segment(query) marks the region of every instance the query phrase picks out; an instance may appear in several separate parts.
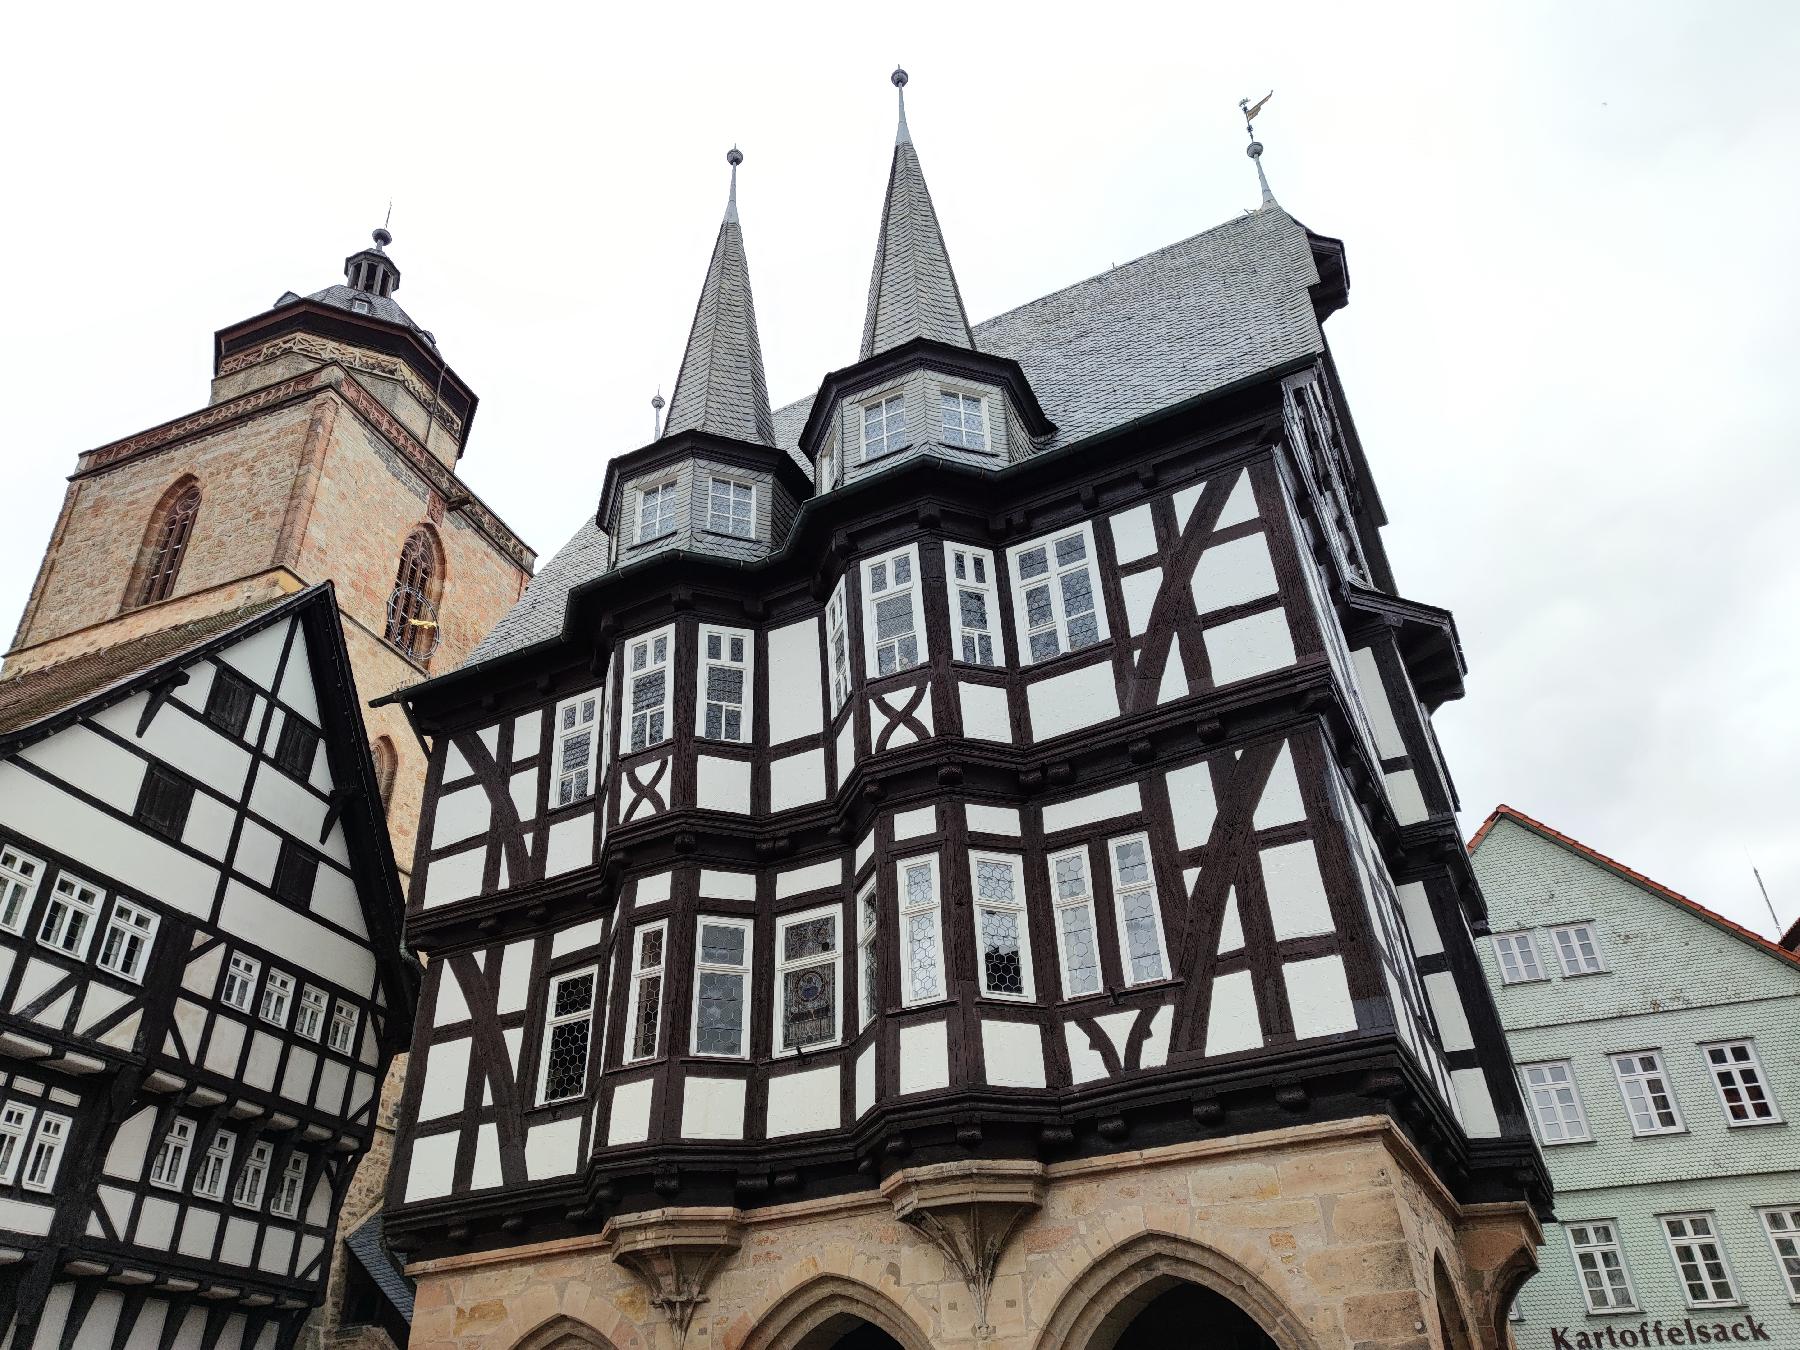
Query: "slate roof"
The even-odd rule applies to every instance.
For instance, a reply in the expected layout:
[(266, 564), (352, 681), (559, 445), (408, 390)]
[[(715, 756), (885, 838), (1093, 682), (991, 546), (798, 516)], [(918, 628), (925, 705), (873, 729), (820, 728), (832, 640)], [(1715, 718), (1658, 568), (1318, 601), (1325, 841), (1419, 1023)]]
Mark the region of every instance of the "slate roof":
[(861, 348), (863, 361), (920, 336), (967, 348), (975, 345), (937, 217), (902, 111), (872, 271)]
[(384, 1237), (383, 1215), (378, 1211), (345, 1238), (346, 1245), (386, 1298), (409, 1326), (412, 1322), (414, 1307), (414, 1288), (389, 1250)]
[(1794, 967), (1800, 968), (1800, 954), (1774, 942), (1616, 860), (1508, 805), (1500, 804), (1487, 818), (1469, 841), (1468, 850), (1473, 855), (1500, 821), (1507, 820), (1530, 832), (1554, 842), (1579, 857), (1617, 875), (1650, 893), (1696, 916), (1735, 937)]
[[(383, 297), (338, 283), (306, 296), (305, 299), (355, 313), (366, 313), (373, 318), (407, 328), (435, 347), (435, 340), (430, 333), (418, 324), (390, 297)], [(298, 302), (302, 297), (291, 291), (283, 294), (275, 303), (275, 308)], [(357, 301), (367, 305), (366, 310), (356, 309)]]
[(171, 661), (293, 597), (276, 597), (203, 617), (5, 679), (0, 679), (0, 740), (68, 710)]
[[(1290, 364), (1324, 354), (1324, 339), (1309, 290), (1320, 281), (1306, 229), (1277, 205), (1270, 204), (983, 322), (971, 332), (977, 350), (1018, 361), (1056, 431), (1044, 450), (1068, 445), (1135, 422)], [(488, 660), (559, 635), (568, 591), (605, 570), (605, 537), (590, 520), (538, 573), (517, 605), (472, 653), (470, 662)], [(811, 473), (797, 441), (812, 406), (810, 396), (773, 413), (774, 442)]]
[(736, 209), (734, 164), (730, 197), (711, 257), (671, 401), (664, 434), (699, 430), (746, 442), (774, 446), (775, 438), (741, 227)]

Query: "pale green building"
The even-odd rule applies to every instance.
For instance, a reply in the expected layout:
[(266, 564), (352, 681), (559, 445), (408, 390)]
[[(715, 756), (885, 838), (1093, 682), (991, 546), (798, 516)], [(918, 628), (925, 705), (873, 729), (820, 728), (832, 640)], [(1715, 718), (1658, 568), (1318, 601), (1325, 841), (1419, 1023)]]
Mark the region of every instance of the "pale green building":
[(1511, 1325), (1519, 1350), (1612, 1350), (1725, 1343), (1800, 1347), (1800, 1160), (1792, 1121), (1800, 1119), (1800, 957), (1531, 818), (1503, 805), (1488, 818), (1471, 847), (1489, 909), (1490, 936), (1479, 944), (1530, 1114), (1555, 1184), (1557, 1223), (1546, 1225), (1540, 1272), (1522, 1289)]

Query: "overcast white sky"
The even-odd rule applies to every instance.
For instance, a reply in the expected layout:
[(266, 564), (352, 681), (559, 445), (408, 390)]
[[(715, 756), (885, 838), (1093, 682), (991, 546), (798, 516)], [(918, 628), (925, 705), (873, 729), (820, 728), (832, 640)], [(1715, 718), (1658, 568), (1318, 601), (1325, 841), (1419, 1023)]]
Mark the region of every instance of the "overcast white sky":
[(1470, 660), (1467, 698), (1438, 717), (1469, 830), (1504, 800), (1764, 932), (1772, 928), (1750, 873), (1759, 864), (1784, 924), (1800, 914), (1798, 682), (1800, 464), (1795, 427), (1800, 8), (1787, 4), (1272, 5), (936, 6), (357, 6), (13, 7), (0, 32), (7, 320), (0, 332), (8, 420), (0, 511), (0, 622), (11, 635), (77, 453), (203, 405), (215, 329), (333, 280), (392, 200), (401, 300), (482, 398), (464, 474), (545, 557), (592, 511), (606, 458), (649, 439), (651, 393), (670, 390), (726, 189), (725, 148), (745, 148), (740, 197), (771, 391), (780, 405), (855, 357), (893, 122), (892, 65), (910, 69), (910, 119), (972, 319), (986, 317), (1228, 218), (1257, 201), (1236, 100), (1277, 91), (1259, 127), (1276, 194), (1307, 225), (1348, 243), (1352, 303), (1327, 326), (1392, 524), (1385, 535), (1405, 595), (1454, 609)]

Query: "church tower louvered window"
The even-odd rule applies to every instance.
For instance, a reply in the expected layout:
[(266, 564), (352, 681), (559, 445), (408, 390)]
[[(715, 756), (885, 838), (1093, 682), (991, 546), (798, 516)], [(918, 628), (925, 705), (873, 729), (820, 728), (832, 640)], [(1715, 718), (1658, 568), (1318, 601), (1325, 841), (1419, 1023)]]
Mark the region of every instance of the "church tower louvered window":
[(427, 660), (437, 644), (437, 617), (433, 593), (437, 580), (437, 559), (434, 541), (427, 529), (419, 528), (412, 533), (402, 550), (395, 585), (389, 601), (386, 632), (386, 639), (407, 656), (419, 661)]
[(194, 522), (201, 504), (201, 492), (198, 484), (190, 484), (175, 495), (152, 524), (149, 554), (133, 603), (137, 605), (153, 604), (166, 599), (173, 593), (187, 550)]

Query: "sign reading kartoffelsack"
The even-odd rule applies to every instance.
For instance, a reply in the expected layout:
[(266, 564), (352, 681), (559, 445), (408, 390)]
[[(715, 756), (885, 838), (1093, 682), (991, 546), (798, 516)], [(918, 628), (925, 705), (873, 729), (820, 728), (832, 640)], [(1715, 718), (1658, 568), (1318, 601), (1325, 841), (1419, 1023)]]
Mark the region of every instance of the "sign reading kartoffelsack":
[(1551, 1327), (1551, 1350), (1643, 1350), (1647, 1348), (1742, 1344), (1756, 1342), (1773, 1343), (1769, 1331), (1752, 1315), (1747, 1314), (1729, 1322), (1709, 1322), (1684, 1319), (1678, 1323), (1661, 1319), (1642, 1321), (1637, 1327), (1611, 1326), (1595, 1330), (1581, 1330), (1564, 1327)]

